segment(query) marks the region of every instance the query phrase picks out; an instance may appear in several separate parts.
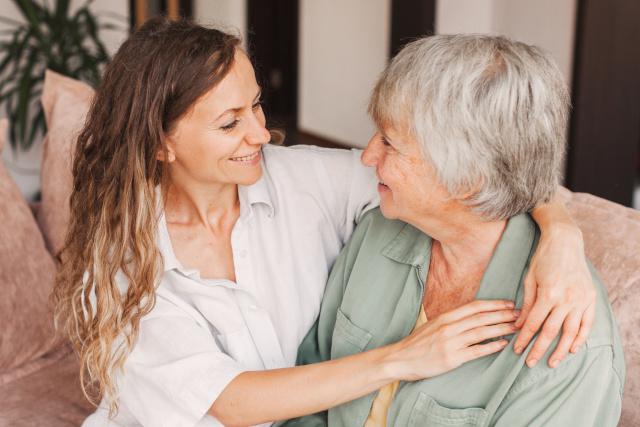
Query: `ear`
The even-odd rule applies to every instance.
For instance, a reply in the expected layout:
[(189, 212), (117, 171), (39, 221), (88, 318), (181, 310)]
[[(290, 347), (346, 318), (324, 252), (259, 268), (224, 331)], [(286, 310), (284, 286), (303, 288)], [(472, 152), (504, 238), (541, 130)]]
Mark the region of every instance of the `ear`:
[(163, 148), (160, 148), (157, 153), (156, 158), (158, 160), (164, 162), (172, 163), (175, 159), (175, 154), (171, 149), (167, 148), (166, 152)]
[(163, 162), (171, 163), (176, 160), (175, 151), (173, 147), (173, 143), (170, 138), (166, 138), (164, 142), (165, 142), (164, 146), (159, 147), (156, 157), (156, 159)]

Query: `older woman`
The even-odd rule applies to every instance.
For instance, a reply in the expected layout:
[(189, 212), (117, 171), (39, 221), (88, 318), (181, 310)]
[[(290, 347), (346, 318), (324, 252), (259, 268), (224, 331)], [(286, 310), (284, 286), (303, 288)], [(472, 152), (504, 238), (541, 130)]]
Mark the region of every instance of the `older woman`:
[[(431, 329), (441, 338), (455, 334), (458, 327), (447, 326), (451, 310), (474, 300), (504, 298), (522, 303), (524, 279), (540, 233), (527, 211), (552, 197), (557, 188), (563, 156), (568, 96), (559, 71), (539, 49), (499, 37), (477, 36), (436, 36), (412, 42), (395, 58), (376, 85), (369, 109), (379, 128), (361, 157), (364, 164), (376, 168), (381, 205), (361, 222), (335, 264), (323, 300), (320, 316), (299, 349), (299, 362), (305, 364), (345, 356), (394, 343), (418, 330)], [(593, 281), (599, 291), (595, 325), (585, 346), (561, 363), (550, 359), (527, 370), (524, 361), (533, 344), (513, 352), (514, 334), (503, 337), (511, 343), (505, 350), (463, 364), (465, 338), (443, 350), (443, 361), (453, 371), (419, 381), (404, 382), (418, 379), (412, 371), (389, 371), (390, 382), (376, 392), (327, 411), (330, 426), (472, 426), (489, 425), (522, 426), (616, 425), (619, 416), (624, 375), (622, 348), (604, 288), (592, 270)], [(326, 424), (327, 412), (290, 422), (303, 425)]]

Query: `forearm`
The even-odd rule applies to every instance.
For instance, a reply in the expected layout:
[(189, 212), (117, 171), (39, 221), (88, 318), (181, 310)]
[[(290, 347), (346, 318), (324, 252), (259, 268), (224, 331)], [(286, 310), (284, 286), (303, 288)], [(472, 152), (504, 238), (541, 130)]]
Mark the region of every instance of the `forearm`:
[(564, 204), (557, 193), (549, 202), (540, 205), (533, 209), (531, 214), (543, 234), (551, 234), (552, 231), (558, 229), (564, 229), (568, 228), (574, 230), (575, 233), (581, 237), (580, 231), (572, 219)]
[(393, 353), (392, 345), (322, 363), (296, 367), (264, 371), (254, 371), (242, 373), (231, 382), (213, 404), (209, 412), (227, 426), (253, 425), (271, 421), (293, 418), (321, 411), (360, 397), (378, 389), (396, 379), (393, 373), (391, 357)]

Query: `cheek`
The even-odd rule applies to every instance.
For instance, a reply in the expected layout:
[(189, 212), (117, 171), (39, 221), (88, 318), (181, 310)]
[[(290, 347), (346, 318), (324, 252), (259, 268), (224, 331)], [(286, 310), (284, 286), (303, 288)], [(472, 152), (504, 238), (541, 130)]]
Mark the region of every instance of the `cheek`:
[(203, 177), (215, 175), (220, 169), (225, 167), (228, 157), (232, 155), (235, 149), (240, 144), (236, 141), (240, 139), (230, 135), (214, 135), (210, 132), (193, 133), (190, 140), (183, 138), (183, 145), (181, 150), (179, 150), (178, 155), (187, 169), (198, 175)]

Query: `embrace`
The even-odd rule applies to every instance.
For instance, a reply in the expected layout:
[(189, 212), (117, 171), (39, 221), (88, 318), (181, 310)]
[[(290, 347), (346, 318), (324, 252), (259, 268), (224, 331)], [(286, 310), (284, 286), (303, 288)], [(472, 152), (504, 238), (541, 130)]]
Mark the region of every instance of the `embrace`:
[(84, 392), (99, 405), (83, 426), (235, 426), (283, 424), (289, 426), (520, 426), (615, 425), (620, 415), (624, 370), (622, 349), (605, 290), (583, 254), (581, 235), (555, 196), (560, 176), (569, 103), (560, 72), (546, 54), (531, 46), (499, 37), (471, 35), (427, 37), (408, 44), (390, 63), (373, 89), (368, 111), (378, 128), (364, 152), (270, 145), (278, 133), (268, 131), (252, 63), (234, 36), (187, 22), (156, 18), (128, 38), (108, 66), (76, 145), (70, 226), (54, 291), (56, 314), (81, 356)]

